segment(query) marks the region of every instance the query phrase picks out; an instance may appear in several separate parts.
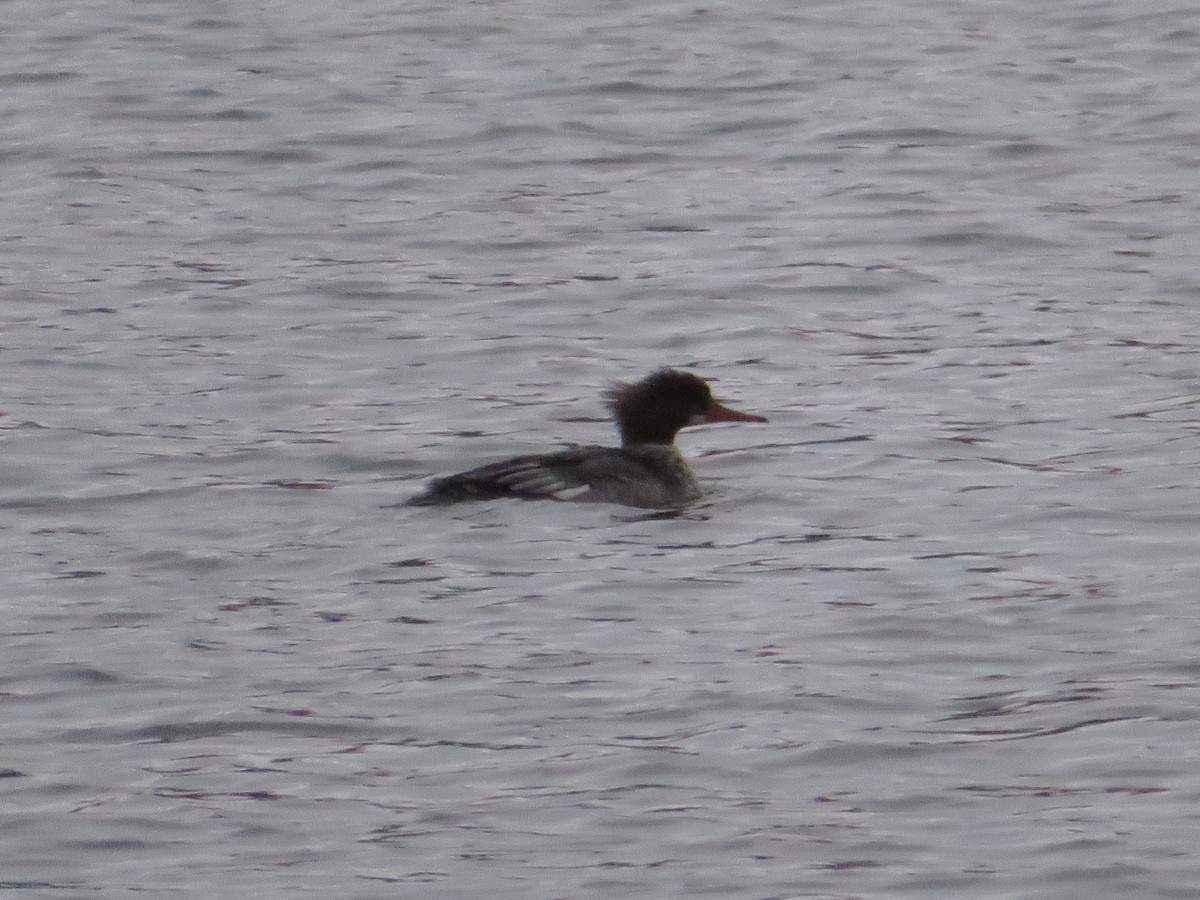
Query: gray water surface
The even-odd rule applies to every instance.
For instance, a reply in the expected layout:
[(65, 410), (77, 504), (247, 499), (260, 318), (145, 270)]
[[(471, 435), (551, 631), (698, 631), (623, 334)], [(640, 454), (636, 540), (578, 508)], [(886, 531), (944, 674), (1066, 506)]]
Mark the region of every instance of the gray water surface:
[[(540, 3), (219, 3), (11, 0), (0, 25), (0, 379), (0, 534), (6, 547), (0, 675), (0, 891), (23, 897), (620, 898), (1192, 898), (1200, 896), (1200, 624), (1198, 618), (1200, 251), (1200, 10), (1169, 3)], [(598, 396), (608, 382), (666, 365), (696, 370), (736, 407), (769, 416), (769, 424), (710, 427), (681, 437), (709, 495), (699, 507), (671, 517), (603, 505), (498, 502), (441, 509), (397, 508), (428, 478), (504, 456), (614, 438)]]

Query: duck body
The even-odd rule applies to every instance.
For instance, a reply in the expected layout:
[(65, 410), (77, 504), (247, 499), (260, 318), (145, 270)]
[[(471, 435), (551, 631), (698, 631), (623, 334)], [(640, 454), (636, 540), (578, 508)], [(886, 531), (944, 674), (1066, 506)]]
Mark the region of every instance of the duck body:
[(553, 453), (521, 456), (433, 480), (425, 493), (409, 501), (409, 505), (438, 505), (474, 500), (487, 500), (503, 498), (569, 500), (614, 503), (643, 508), (672, 508), (686, 505), (700, 498), (700, 487), (690, 467), (675, 448), (658, 445), (634, 445), (629, 447), (575, 446)]

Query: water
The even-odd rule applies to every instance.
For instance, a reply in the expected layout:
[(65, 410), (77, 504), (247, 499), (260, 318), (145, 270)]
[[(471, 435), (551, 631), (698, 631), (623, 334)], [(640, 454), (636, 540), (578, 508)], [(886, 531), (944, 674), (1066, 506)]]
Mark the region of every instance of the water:
[[(0, 525), (5, 543), (1, 887), (15, 896), (344, 897), (1185, 898), (1200, 892), (1197, 577), (1197, 203), (1200, 13), (1174, 4), (1063, 3), (547, 4), (77, 4), (12, 0), (0, 36), (3, 225)], [(493, 503), (442, 510), (395, 508), (430, 476), (569, 441), (609, 440), (599, 391), (665, 363), (697, 370), (726, 400), (771, 422), (696, 430), (682, 439), (710, 495), (702, 506), (674, 518), (600, 505)]]

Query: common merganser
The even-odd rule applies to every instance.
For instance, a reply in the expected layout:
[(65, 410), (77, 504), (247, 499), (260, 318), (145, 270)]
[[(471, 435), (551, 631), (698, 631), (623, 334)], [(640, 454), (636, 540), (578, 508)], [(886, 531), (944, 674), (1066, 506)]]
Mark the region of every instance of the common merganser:
[(614, 415), (622, 447), (576, 446), (554, 453), (522, 456), (433, 480), (424, 493), (407, 501), (407, 505), (442, 505), (465, 501), (503, 498), (575, 500), (617, 503), (642, 508), (678, 508), (700, 499), (701, 490), (693, 472), (673, 443), (680, 428), (712, 422), (766, 422), (766, 418), (734, 410), (715, 401), (707, 383), (696, 375), (664, 368), (635, 383), (615, 383), (605, 394), (606, 403)]

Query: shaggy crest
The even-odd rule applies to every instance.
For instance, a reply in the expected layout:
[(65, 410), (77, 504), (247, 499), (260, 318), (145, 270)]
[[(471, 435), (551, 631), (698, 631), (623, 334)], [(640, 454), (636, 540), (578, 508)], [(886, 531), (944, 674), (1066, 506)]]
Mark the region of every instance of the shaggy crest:
[(635, 383), (615, 382), (605, 393), (605, 399), (615, 418), (623, 445), (642, 444), (672, 444), (679, 430), (705, 414), (714, 402), (707, 382), (690, 373), (663, 368)]

